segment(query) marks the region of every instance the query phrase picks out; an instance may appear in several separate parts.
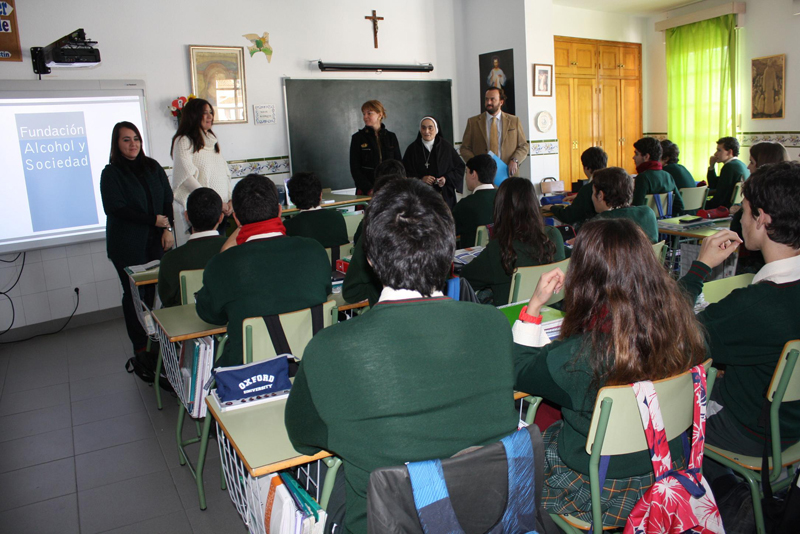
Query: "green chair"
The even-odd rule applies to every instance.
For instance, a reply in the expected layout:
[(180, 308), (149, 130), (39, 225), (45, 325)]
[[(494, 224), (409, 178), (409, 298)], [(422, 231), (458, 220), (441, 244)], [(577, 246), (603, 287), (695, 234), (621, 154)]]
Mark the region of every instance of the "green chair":
[(741, 181), (734, 185), (734, 190), (731, 199), (732, 205), (737, 204), (741, 204), (744, 198), (742, 192), (743, 182)]
[[(782, 451), (780, 446), (781, 440), (779, 411), (782, 403), (800, 401), (800, 372), (794, 372), (800, 351), (800, 340), (786, 342), (766, 395), (766, 400), (770, 403), (769, 416), (772, 449), (769, 458), (769, 483), (774, 491), (779, 491), (789, 486), (793, 477), (789, 476), (779, 481), (783, 468), (800, 462), (800, 440)], [(705, 449), (706, 456), (728, 467), (743, 477), (750, 487), (757, 530), (758, 534), (766, 533), (761, 501), (762, 497), (761, 478), (762, 460), (761, 456), (747, 456), (706, 444)]]
[(477, 227), (476, 233), (475, 246), (481, 246), (485, 247), (488, 244), (490, 237), (488, 229), (486, 225), (482, 225)]
[[(564, 532), (576, 534), (593, 527), (595, 532), (602, 532), (601, 490), (599, 476), (600, 456), (616, 456), (649, 450), (642, 425), (638, 403), (631, 385), (601, 387), (596, 400), (585, 450), (590, 456), (589, 472), (592, 507), (592, 524), (571, 516), (562, 516), (551, 514), (552, 519)], [(694, 390), (691, 371), (687, 371), (674, 377), (654, 382), (667, 437), (670, 441), (693, 426)], [(703, 364), (707, 371), (707, 391), (711, 391), (716, 374), (709, 359)]]
[[(353, 245), (350, 243), (338, 247), (338, 259), (340, 259), (347, 256), (351, 256), (353, 251)], [(332, 270), (335, 270), (335, 262), (333, 259), (334, 255), (331, 248), (325, 248), (328, 258), (328, 259), (331, 264)]]
[[(666, 211), (668, 207), (668, 193), (663, 193), (657, 195), (660, 199), (661, 204), (663, 212), (664, 213), (660, 213), (657, 205), (655, 199), (656, 195), (652, 194), (646, 196), (646, 204), (654, 213), (657, 219), (670, 218), (672, 215)], [(673, 205), (675, 199), (673, 197)]]
[[(566, 274), (569, 262), (569, 258), (558, 262), (545, 265), (516, 268), (512, 274), (509, 298), (508, 303), (514, 303), (529, 299), (533, 293), (540, 278), (543, 274), (559, 267)], [(564, 296), (563, 287), (562, 290), (554, 295), (546, 304), (549, 305), (563, 300)]]
[[(248, 363), (273, 358), (276, 354), (266, 325), (261, 317), (244, 319), (242, 326), (244, 346), (243, 363)], [(301, 360), (306, 346), (312, 337), (312, 316), (310, 307), (299, 311), (280, 314), (279, 318), (287, 340), (295, 358)], [(323, 327), (325, 328), (335, 323), (338, 311), (335, 300), (329, 300), (323, 304)]]
[(700, 186), (702, 187), (686, 188), (679, 189), (683, 202), (685, 211), (692, 211), (702, 209), (704, 208), (707, 196), (708, 188), (707, 186)]
[(196, 270), (186, 270), (180, 271), (179, 275), (181, 296), (181, 304), (185, 305), (186, 304), (194, 303), (194, 295), (203, 287), (203, 277), (204, 269), (198, 269)]
[(716, 303), (723, 299), (735, 289), (749, 286), (754, 276), (753, 272), (743, 274), (717, 280), (706, 282), (703, 287), (704, 300), (709, 303)]
[(361, 223), (364, 217), (363, 211), (361, 212), (348, 214), (344, 214), (344, 219), (346, 224), (347, 230), (347, 234), (350, 241), (353, 242), (355, 234), (359, 224)]
[(660, 264), (664, 265), (666, 258), (667, 248), (664, 240), (659, 242), (652, 245), (655, 254)]

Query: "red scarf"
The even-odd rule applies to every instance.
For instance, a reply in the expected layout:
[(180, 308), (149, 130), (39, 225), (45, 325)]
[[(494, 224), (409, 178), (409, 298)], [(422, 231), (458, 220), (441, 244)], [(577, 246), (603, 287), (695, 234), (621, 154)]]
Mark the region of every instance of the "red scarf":
[(237, 245), (240, 245), (244, 243), (251, 237), (257, 235), (278, 232), (283, 235), (286, 235), (286, 231), (284, 226), (280, 217), (276, 217), (274, 218), (258, 222), (244, 225), (240, 227), (236, 240)]
[(650, 160), (652, 161), (647, 161), (636, 167), (637, 174), (645, 171), (652, 170), (662, 170), (662, 164), (658, 161), (654, 161)]

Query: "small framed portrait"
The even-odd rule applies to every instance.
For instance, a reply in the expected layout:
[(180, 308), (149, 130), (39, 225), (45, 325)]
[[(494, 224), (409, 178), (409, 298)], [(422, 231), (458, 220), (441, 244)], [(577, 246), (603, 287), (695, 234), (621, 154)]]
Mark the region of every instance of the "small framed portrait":
[(247, 123), (247, 112), (244, 61), (244, 47), (202, 46), (189, 46), (190, 56), (192, 93), (198, 97), (209, 101), (215, 109), (214, 123)]
[(751, 95), (752, 113), (752, 119), (782, 119), (785, 115), (785, 70), (786, 56), (783, 54), (752, 59), (752, 91)]
[(533, 97), (552, 97), (553, 73), (553, 66), (545, 64), (533, 64)]

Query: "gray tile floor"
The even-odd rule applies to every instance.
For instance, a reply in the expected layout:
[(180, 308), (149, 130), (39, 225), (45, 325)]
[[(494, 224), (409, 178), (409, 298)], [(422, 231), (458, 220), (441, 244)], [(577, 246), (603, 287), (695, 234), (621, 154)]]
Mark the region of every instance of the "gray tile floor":
[[(243, 534), (248, 532), (226, 492), (220, 489), (220, 456), (215, 441), (211, 441), (204, 475), (208, 508), (200, 511), (195, 484), (188, 468), (180, 466), (174, 437), (179, 406), (173, 396), (163, 395), (164, 410), (157, 410), (153, 388), (123, 370), (131, 351), (122, 319), (112, 321), (79, 328), (17, 344), (0, 346), (0, 534), (142, 533), (155, 534), (226, 533)], [(185, 424), (186, 437), (195, 425)], [(198, 454), (196, 444), (189, 454)]]

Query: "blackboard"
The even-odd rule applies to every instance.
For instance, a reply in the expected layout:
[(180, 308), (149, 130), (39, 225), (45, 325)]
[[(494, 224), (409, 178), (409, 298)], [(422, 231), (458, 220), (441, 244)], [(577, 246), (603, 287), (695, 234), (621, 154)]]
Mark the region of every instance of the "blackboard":
[(285, 78), (284, 85), (288, 124), (291, 172), (316, 172), (325, 188), (340, 189), (355, 187), (349, 168), (349, 151), (351, 136), (364, 126), (360, 109), (363, 103), (373, 99), (381, 101), (387, 111), (386, 127), (397, 135), (402, 153), (417, 137), (420, 119), (428, 114), (435, 117), (444, 138), (453, 143), (451, 80), (433, 81), (398, 81), (297, 79)]

